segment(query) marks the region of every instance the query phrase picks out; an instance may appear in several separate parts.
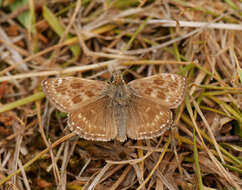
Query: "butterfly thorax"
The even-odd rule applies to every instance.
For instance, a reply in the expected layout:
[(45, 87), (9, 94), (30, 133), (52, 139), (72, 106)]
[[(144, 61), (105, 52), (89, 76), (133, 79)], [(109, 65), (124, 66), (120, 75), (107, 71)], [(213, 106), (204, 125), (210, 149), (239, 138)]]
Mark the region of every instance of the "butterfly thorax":
[(112, 104), (115, 104), (117, 106), (126, 106), (128, 103), (131, 96), (130, 92), (126, 84), (117, 84), (119, 85), (114, 84), (109, 84), (105, 93), (107, 97), (108, 96), (112, 102)]
[(119, 72), (115, 72), (112, 77), (110, 83), (108, 83), (105, 94), (106, 95), (112, 100), (112, 104), (115, 104), (121, 106), (125, 106), (127, 105), (131, 95), (130, 91), (128, 87), (123, 79), (122, 74)]

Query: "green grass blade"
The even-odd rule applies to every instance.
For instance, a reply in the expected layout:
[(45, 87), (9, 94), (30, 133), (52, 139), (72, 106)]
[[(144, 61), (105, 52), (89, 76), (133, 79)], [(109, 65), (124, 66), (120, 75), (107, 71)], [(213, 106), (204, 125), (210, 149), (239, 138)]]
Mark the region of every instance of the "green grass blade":
[(38, 92), (40, 93), (37, 93), (33, 95), (27, 97), (16, 101), (2, 106), (0, 108), (0, 113), (8, 111), (23, 105), (33, 102), (37, 100), (39, 100), (43, 98), (44, 96), (45, 98), (45, 94), (42, 92)]
[[(60, 23), (57, 17), (56, 17), (54, 13), (52, 13), (50, 9), (48, 9), (45, 5), (43, 8), (43, 16), (50, 26), (58, 35), (60, 37), (64, 34), (65, 30), (65, 29)], [(72, 45), (71, 44), (70, 48), (72, 52), (76, 59), (80, 54), (80, 46), (76, 44)], [(66, 38), (67, 39), (69, 39), (73, 38), (69, 33)]]

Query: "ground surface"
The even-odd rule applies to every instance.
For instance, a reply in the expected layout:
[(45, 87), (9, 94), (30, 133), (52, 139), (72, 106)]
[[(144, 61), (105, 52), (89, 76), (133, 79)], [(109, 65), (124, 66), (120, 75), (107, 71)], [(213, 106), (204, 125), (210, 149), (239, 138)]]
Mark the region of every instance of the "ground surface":
[[(162, 1), (125, 1), (121, 0), (111, 1), (30, 1), (12, 1), (2, 0), (0, 11), (0, 162), (0, 189), (173, 189), (240, 189), (242, 183), (241, 178), (242, 93), (242, 26), (241, 1), (211, 1), (207, 0), (189, 1), (172, 0)], [(183, 101), (179, 107), (173, 110), (174, 122), (173, 127), (160, 137), (138, 141), (129, 139), (123, 143), (115, 141), (106, 142), (86, 141), (70, 132), (67, 127), (67, 114), (59, 111), (47, 101), (41, 87), (41, 81), (54, 76), (75, 76), (103, 81), (109, 80), (113, 68), (123, 70), (126, 82), (160, 73), (176, 73), (186, 77), (187, 86)]]

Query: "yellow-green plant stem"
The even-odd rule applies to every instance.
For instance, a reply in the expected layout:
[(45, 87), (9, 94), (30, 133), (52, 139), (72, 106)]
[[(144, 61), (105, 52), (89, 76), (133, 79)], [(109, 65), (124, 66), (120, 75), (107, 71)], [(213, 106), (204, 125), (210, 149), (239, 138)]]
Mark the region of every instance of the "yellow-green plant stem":
[(37, 100), (39, 100), (43, 98), (44, 96), (45, 98), (45, 94), (42, 92), (38, 92), (40, 93), (37, 93), (33, 95), (27, 97), (16, 101), (2, 106), (0, 108), (0, 113), (8, 111), (23, 105), (33, 102)]

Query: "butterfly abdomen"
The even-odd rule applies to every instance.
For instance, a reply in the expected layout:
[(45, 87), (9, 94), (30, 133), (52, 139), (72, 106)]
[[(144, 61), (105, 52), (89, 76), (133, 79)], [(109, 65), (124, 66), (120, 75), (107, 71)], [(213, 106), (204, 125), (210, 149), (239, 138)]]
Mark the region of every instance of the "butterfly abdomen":
[(115, 121), (117, 128), (117, 135), (116, 139), (122, 142), (123, 142), (127, 139), (126, 134), (127, 129), (126, 131), (127, 127), (126, 125), (127, 117), (127, 106), (122, 105), (118, 104), (115, 107), (115, 109), (113, 109)]

